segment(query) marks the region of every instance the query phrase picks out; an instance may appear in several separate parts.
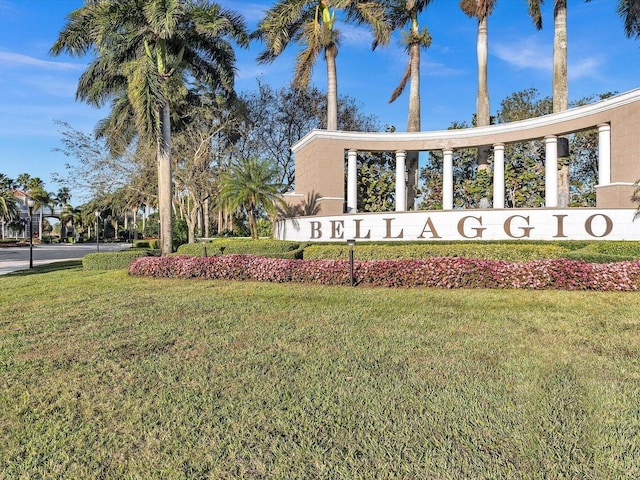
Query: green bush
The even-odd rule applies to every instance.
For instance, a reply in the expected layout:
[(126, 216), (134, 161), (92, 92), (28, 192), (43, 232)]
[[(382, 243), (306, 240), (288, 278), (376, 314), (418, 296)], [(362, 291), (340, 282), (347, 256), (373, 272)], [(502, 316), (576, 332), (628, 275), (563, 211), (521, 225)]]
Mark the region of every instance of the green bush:
[[(301, 258), (302, 254), (301, 245), (299, 242), (264, 239), (255, 240), (243, 238), (220, 238), (209, 242), (205, 242), (206, 252), (207, 256), (212, 256), (222, 254), (249, 254), (267, 256), (274, 258)], [(202, 256), (204, 253), (203, 242), (197, 243), (185, 244), (178, 247), (177, 254), (183, 255)]]
[(149, 249), (156, 250), (160, 249), (160, 243), (159, 239), (149, 239), (145, 240), (136, 240), (133, 244), (133, 248), (144, 248)]
[(84, 256), (82, 260), (83, 268), (87, 270), (112, 270), (127, 269), (129, 265), (135, 258), (157, 255), (158, 251), (149, 249), (133, 248), (128, 250), (113, 252), (92, 253)]
[[(594, 263), (604, 263), (629, 260), (640, 258), (640, 241), (586, 241), (582, 240), (538, 241), (489, 241), (467, 242), (454, 241), (432, 242), (359, 242), (355, 247), (355, 257), (359, 260), (388, 260), (421, 259), (436, 257), (450, 257), (516, 261), (523, 261), (545, 259), (566, 258)], [(312, 244), (268, 239), (255, 240), (244, 238), (219, 238), (205, 244), (207, 257), (222, 254), (249, 254), (288, 259), (296, 258), (334, 260), (348, 259), (349, 247), (345, 243), (316, 243)], [(202, 256), (204, 252), (202, 242), (180, 246), (176, 252), (181, 255)]]
[(133, 242), (133, 248), (143, 248), (152, 249), (152, 244), (151, 246), (152, 241), (146, 240), (137, 240)]
[[(498, 243), (422, 243), (395, 245), (391, 244), (361, 244), (354, 247), (355, 256), (360, 260), (383, 260), (422, 259), (436, 257), (452, 257), (520, 261), (540, 259), (559, 258), (566, 256), (569, 250), (555, 244), (517, 243), (502, 244)], [(304, 259), (347, 259), (349, 250), (347, 245), (325, 245), (307, 246), (304, 250)]]
[(636, 241), (600, 241), (596, 242), (592, 242), (581, 250), (586, 252), (609, 255), (624, 257), (630, 259), (640, 258), (640, 242)]
[[(423, 243), (413, 242), (399, 242), (389, 243), (375, 242), (359, 243), (354, 248), (356, 259), (364, 260), (420, 259), (434, 257), (453, 257), (516, 261), (522, 261), (542, 259), (566, 258), (594, 263), (604, 263), (640, 259), (640, 241), (593, 241), (569, 240), (567, 241), (495, 241), (461, 242), (452, 241)], [(345, 243), (336, 244), (314, 244), (304, 248), (304, 259), (347, 259), (349, 250)]]

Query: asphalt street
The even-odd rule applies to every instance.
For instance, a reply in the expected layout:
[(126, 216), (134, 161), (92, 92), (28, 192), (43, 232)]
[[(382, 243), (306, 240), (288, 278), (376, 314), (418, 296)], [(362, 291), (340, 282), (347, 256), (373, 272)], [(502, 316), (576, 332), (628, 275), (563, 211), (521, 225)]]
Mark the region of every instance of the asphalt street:
[[(80, 259), (87, 254), (97, 252), (97, 247), (95, 243), (87, 243), (85, 244), (57, 244), (45, 245), (35, 244), (33, 247), (33, 264), (36, 266), (63, 260)], [(29, 247), (0, 247), (0, 275), (20, 270), (25, 270), (29, 268)], [(130, 247), (130, 244), (122, 243), (101, 243), (99, 246), (100, 251), (113, 251), (122, 250)]]

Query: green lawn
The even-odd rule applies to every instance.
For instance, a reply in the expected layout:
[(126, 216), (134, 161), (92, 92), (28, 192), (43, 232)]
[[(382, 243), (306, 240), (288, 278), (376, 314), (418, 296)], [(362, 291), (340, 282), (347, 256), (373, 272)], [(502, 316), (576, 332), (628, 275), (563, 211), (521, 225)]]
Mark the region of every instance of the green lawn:
[(430, 479), (469, 478), (608, 479), (640, 477), (640, 293), (412, 289), (400, 290), (130, 278), (124, 271), (99, 272), (72, 268), (0, 278), (0, 478), (127, 478)]

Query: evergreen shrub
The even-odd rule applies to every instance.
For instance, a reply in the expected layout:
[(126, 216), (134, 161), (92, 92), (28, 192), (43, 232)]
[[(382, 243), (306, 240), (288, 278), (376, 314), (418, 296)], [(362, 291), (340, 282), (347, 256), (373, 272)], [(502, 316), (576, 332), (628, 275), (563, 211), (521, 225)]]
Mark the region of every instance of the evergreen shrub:
[[(301, 245), (299, 242), (275, 240), (271, 239), (260, 239), (256, 240), (243, 238), (221, 238), (203, 243), (208, 256), (224, 254), (249, 254), (267, 256), (274, 258), (301, 258), (302, 254)], [(204, 254), (202, 241), (197, 243), (180, 245), (177, 250), (177, 254), (181, 255), (202, 256)]]
[(127, 269), (133, 260), (140, 257), (159, 255), (160, 251), (142, 248), (132, 248), (124, 251), (93, 253), (85, 255), (82, 260), (83, 268), (87, 270), (112, 270)]

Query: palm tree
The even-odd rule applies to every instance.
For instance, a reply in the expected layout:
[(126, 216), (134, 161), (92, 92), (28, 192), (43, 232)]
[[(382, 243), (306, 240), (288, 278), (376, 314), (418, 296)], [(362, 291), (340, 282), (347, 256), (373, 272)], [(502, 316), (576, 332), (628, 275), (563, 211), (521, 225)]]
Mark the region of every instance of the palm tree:
[(619, 0), (617, 11), (624, 21), (625, 34), (629, 39), (633, 36), (640, 39), (640, 3), (636, 0)]
[[(564, 111), (568, 109), (568, 85), (567, 52), (568, 41), (567, 36), (567, 0), (554, 0), (554, 34), (553, 57), (553, 113)], [(569, 198), (569, 176), (568, 147), (562, 153), (566, 155), (558, 171), (558, 203), (560, 207), (568, 206)], [(637, 22), (639, 6), (635, 0), (620, 0), (618, 11), (631, 23), (625, 24), (633, 28), (634, 16)], [(534, 17), (540, 18), (540, 6), (544, 0), (529, 0), (530, 14)], [(568, 140), (563, 138), (563, 144), (568, 146)], [(541, 28), (541, 20), (537, 24)]]
[(273, 162), (261, 160), (256, 157), (242, 158), (236, 162), (232, 163), (228, 170), (220, 176), (220, 201), (227, 208), (231, 210), (238, 210), (243, 209), (247, 215), (252, 238), (258, 239), (257, 224), (257, 216), (262, 209), (273, 217), (277, 214), (276, 203), (283, 206), (284, 202), (280, 196), (281, 185), (274, 179), (279, 178), (279, 171)]
[[(478, 23), (477, 34), (478, 85), (478, 90), (476, 108), (476, 126), (486, 126), (490, 124), (490, 108), (487, 73), (488, 45), (488, 17), (493, 13), (497, 0), (460, 0), (459, 4), (462, 11), (471, 18), (476, 18)], [(541, 28), (540, 4), (542, 0), (528, 0), (530, 14), (534, 23), (538, 29)], [(478, 152), (478, 170), (488, 169), (489, 166), (488, 159), (489, 150), (485, 147), (479, 147)]]
[(63, 207), (68, 204), (72, 196), (69, 188), (67, 187), (61, 187), (58, 191), (55, 197), (56, 204), (61, 207)]
[(1, 237), (5, 239), (5, 225), (20, 217), (20, 211), (17, 200), (14, 195), (15, 186), (15, 182), (10, 178), (4, 174), (0, 173), (0, 210), (1, 232)]
[(51, 208), (54, 202), (53, 195), (45, 190), (45, 183), (38, 177), (32, 177), (26, 173), (18, 175), (16, 182), (20, 188), (26, 190), (28, 194), (35, 202), (34, 211), (39, 213), (38, 235), (42, 240), (44, 216), (44, 211), (45, 207)]
[(55, 198), (53, 194), (45, 190), (42, 185), (37, 185), (29, 190), (29, 195), (35, 202), (34, 208), (39, 214), (38, 234), (42, 241), (44, 221), (44, 209), (48, 207), (53, 215), (53, 208), (55, 205)]
[[(431, 43), (431, 37), (426, 26), (420, 29), (418, 15), (429, 6), (432, 0), (392, 0), (389, 5), (387, 14), (392, 30), (402, 29), (408, 25), (408, 30), (404, 35), (403, 42), (406, 46), (409, 57), (406, 70), (399, 84), (393, 92), (389, 101), (390, 104), (399, 97), (408, 83), (410, 84), (407, 132), (419, 132), (421, 128), (420, 95), (420, 48), (428, 48)], [(407, 152), (406, 161), (408, 173), (407, 205), (411, 208), (415, 203), (417, 191), (418, 152)]]
[(235, 57), (230, 41), (244, 47), (248, 45), (248, 36), (243, 18), (235, 13), (204, 1), (174, 0), (94, 0), (69, 14), (68, 22), (50, 51), (55, 55), (65, 52), (71, 55), (81, 56), (91, 51), (96, 53), (95, 58), (80, 78), (76, 97), (90, 104), (101, 107), (109, 99), (127, 97), (134, 118), (137, 132), (141, 139), (156, 144), (159, 208), (161, 227), (161, 251), (164, 256), (172, 251), (171, 101), (176, 92), (182, 89), (188, 80), (194, 78), (231, 94), (233, 90)]
[(374, 36), (373, 46), (388, 43), (390, 32), (384, 17), (385, 12), (383, 2), (366, 0), (280, 0), (268, 10), (253, 36), (266, 42), (266, 48), (258, 57), (258, 63), (269, 63), (275, 60), (292, 41), (303, 46), (303, 50), (299, 53), (292, 85), (296, 88), (307, 89), (313, 67), (320, 53), (324, 52), (327, 71), (327, 130), (337, 130), (338, 124), (336, 60), (340, 37), (339, 31), (335, 27), (337, 9), (346, 12), (346, 20), (359, 24), (367, 24), (372, 28)]

